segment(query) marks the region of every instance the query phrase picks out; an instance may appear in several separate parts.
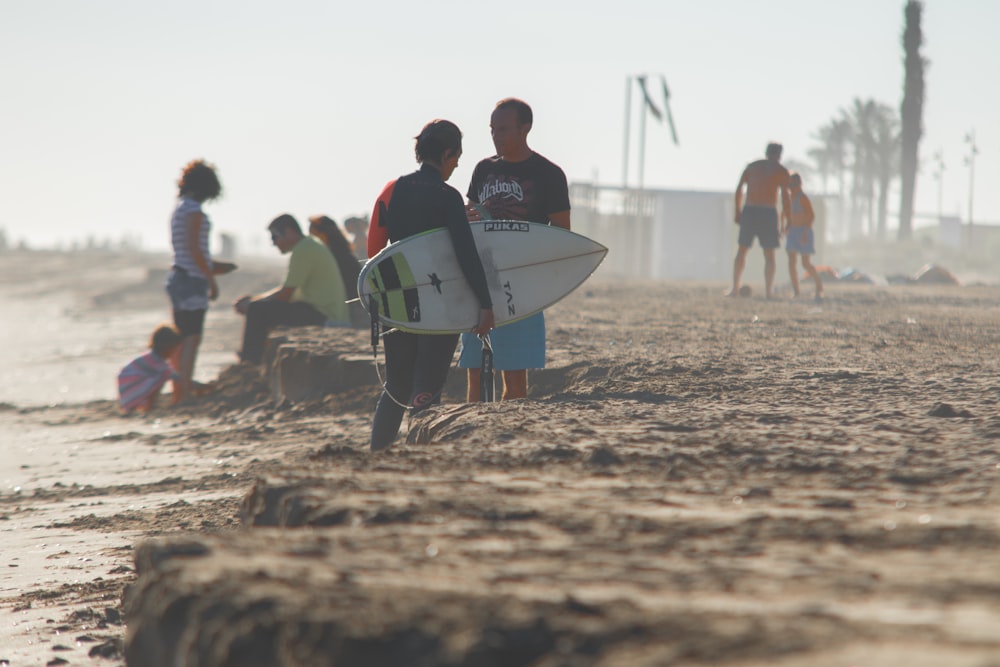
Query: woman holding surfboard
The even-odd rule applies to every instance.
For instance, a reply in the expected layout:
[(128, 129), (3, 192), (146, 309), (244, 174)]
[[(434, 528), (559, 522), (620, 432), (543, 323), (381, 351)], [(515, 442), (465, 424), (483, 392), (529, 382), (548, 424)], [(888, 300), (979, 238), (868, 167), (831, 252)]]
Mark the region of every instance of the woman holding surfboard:
[[(373, 257), (389, 243), (441, 227), (449, 230), (459, 264), (480, 303), (480, 317), (474, 332), (481, 335), (489, 333), (495, 321), (485, 275), (467, 218), (461, 193), (445, 183), (456, 168), (462, 153), (462, 133), (455, 124), (445, 120), (434, 120), (427, 124), (416, 138), (415, 155), (420, 168), (387, 184), (375, 203), (368, 235), (368, 256)], [(373, 421), (370, 446), (373, 451), (386, 449), (397, 436), (404, 411), (408, 408), (413, 414), (438, 402), (458, 341), (458, 334), (417, 334), (397, 330), (384, 335), (386, 383), (377, 405)]]

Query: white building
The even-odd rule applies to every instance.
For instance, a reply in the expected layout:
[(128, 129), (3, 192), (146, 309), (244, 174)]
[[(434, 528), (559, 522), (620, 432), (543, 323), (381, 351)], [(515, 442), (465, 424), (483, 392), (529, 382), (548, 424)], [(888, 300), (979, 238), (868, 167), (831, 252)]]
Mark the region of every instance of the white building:
[[(609, 252), (600, 270), (605, 275), (631, 279), (731, 281), (733, 262), (737, 247), (738, 227), (734, 222), (734, 192), (633, 189), (574, 182), (570, 187), (572, 229), (608, 246)], [(816, 220), (814, 224), (817, 248), (816, 264), (820, 262), (826, 227), (826, 207), (823, 198), (812, 197)], [(749, 256), (744, 276), (744, 283), (757, 284), (763, 281), (763, 257), (756, 242)], [(784, 266), (783, 250), (778, 258), (779, 266)]]

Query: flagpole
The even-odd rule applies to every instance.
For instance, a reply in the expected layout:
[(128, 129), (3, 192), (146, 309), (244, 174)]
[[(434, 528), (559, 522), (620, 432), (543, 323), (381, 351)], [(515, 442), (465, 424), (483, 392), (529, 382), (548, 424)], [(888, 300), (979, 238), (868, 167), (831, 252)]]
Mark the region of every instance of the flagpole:
[(638, 161), (638, 187), (640, 191), (643, 189), (644, 183), (645, 150), (646, 136), (646, 130), (647, 104), (643, 103), (640, 118), (639, 160)]
[[(675, 145), (679, 145), (669, 103), (670, 94), (664, 76), (659, 74), (664, 98), (664, 107), (662, 112), (651, 99), (647, 87), (648, 74), (641, 74), (634, 77), (637, 81), (642, 93), (642, 106), (640, 118), (638, 150), (638, 190), (644, 190), (644, 180), (647, 114), (652, 113), (657, 121), (663, 122), (665, 116)], [(626, 136), (625, 159), (623, 182), (627, 184), (628, 133), (630, 116), (631, 82), (632, 77), (628, 77), (628, 95), (626, 105)]]
[(626, 80), (625, 115), (624, 124), (623, 159), (623, 167), (622, 186), (624, 190), (628, 187), (628, 168), (629, 152), (631, 103), (632, 77), (627, 75)]

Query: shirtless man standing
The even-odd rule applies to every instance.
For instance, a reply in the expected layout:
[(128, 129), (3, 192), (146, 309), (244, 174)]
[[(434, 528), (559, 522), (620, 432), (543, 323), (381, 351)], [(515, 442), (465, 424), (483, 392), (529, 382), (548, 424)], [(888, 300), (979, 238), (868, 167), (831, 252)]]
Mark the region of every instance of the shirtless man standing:
[[(780, 245), (779, 237), (787, 227), (790, 209), (789, 186), (789, 171), (779, 163), (782, 152), (782, 145), (770, 142), (766, 149), (766, 159), (754, 161), (744, 169), (735, 193), (735, 221), (740, 227), (738, 242), (739, 248), (734, 262), (733, 283), (729, 296), (739, 295), (741, 276), (745, 267), (747, 254), (753, 243), (754, 237), (759, 237), (765, 260), (765, 289), (767, 298), (773, 298), (773, 289), (776, 266), (775, 251)], [(780, 228), (777, 204), (779, 190), (781, 195), (782, 209), (781, 216), (783, 223)], [(746, 186), (746, 205), (743, 207), (743, 191)]]

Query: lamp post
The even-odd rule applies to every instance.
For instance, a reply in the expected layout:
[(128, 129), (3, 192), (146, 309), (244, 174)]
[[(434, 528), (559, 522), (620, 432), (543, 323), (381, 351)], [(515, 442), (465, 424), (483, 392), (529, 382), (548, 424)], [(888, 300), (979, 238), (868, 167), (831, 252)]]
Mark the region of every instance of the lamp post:
[(978, 148), (975, 139), (975, 131), (973, 128), (965, 137), (965, 141), (969, 147), (969, 154), (964, 158), (964, 162), (969, 168), (969, 190), (967, 247), (970, 252), (973, 248), (975, 243), (973, 228), (974, 175), (975, 157), (978, 152)]
[(970, 231), (973, 225), (974, 178), (975, 157), (978, 153), (975, 136), (975, 131), (974, 129), (965, 136), (965, 141), (969, 146), (969, 153), (965, 158), (964, 162), (969, 168), (969, 191), (968, 222)]
[(943, 153), (939, 149), (933, 156), (935, 167), (934, 177), (938, 182), (938, 213), (939, 225), (943, 215), (943, 175), (946, 169), (946, 166), (943, 159)]

